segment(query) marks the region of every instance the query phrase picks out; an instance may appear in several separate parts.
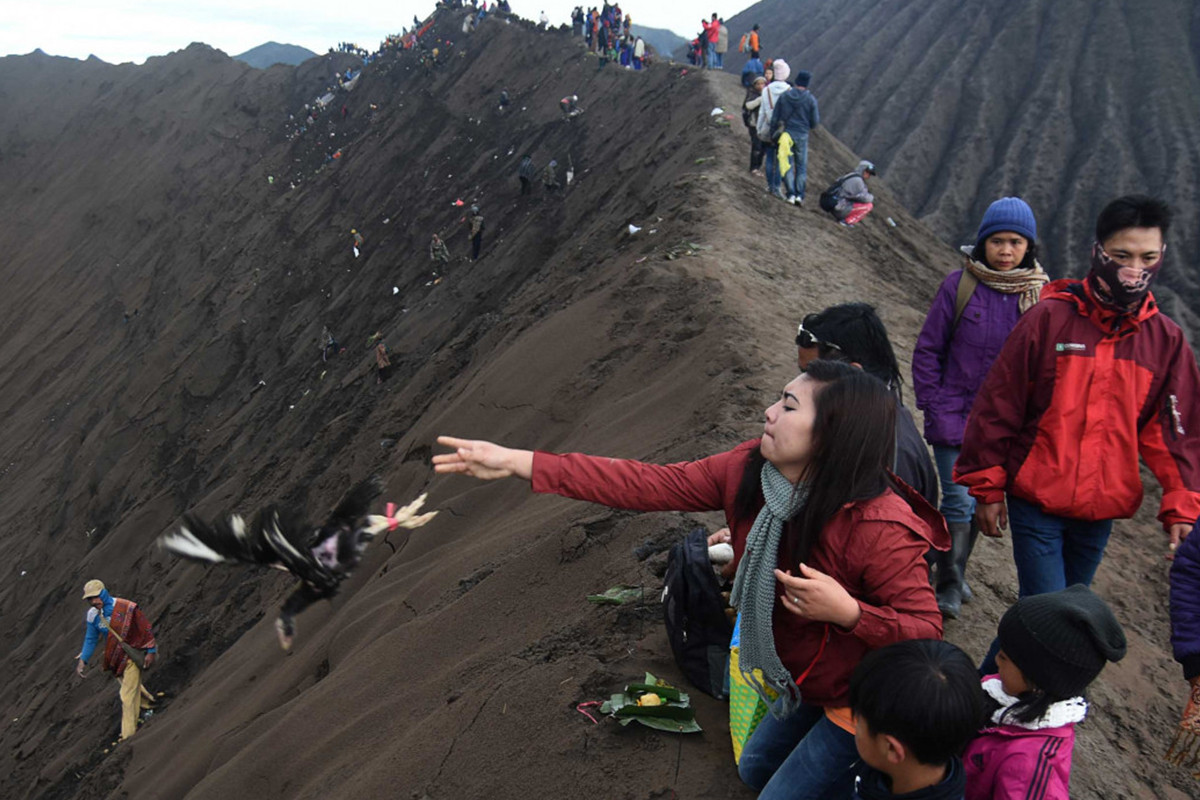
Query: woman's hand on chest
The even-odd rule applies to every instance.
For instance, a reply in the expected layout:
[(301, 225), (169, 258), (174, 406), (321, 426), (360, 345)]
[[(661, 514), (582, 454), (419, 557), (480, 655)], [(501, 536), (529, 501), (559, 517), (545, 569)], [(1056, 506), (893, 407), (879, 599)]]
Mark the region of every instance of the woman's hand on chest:
[(783, 602), (789, 612), (806, 619), (835, 624), (848, 630), (856, 626), (861, 615), (861, 609), (858, 603), (835, 578), (801, 563), (798, 569), (799, 575), (793, 575), (791, 571), (775, 570), (775, 576), (784, 588)]

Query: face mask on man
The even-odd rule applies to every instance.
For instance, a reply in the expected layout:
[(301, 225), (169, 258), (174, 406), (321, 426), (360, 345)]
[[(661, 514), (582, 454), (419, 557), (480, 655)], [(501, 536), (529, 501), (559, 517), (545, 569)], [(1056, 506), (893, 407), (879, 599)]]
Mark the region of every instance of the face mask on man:
[(1161, 267), (1165, 256), (1166, 245), (1164, 244), (1157, 260), (1147, 265), (1136, 255), (1125, 264), (1126, 259), (1117, 260), (1110, 256), (1098, 241), (1093, 247), (1091, 259), (1091, 270), (1087, 278), (1092, 291), (1101, 302), (1121, 311), (1133, 311), (1140, 307)]

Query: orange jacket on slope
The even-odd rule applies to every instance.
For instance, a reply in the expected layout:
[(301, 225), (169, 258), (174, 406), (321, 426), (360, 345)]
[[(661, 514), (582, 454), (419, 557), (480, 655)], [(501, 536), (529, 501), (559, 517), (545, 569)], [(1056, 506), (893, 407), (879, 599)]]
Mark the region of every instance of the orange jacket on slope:
[(1121, 316), (1100, 307), (1083, 281), (1058, 280), (1043, 288), (1042, 301), (1021, 317), (980, 389), (971, 411), (954, 475), (981, 503), (1001, 502), (1006, 491), (1039, 506), (1045, 513), (1085, 520), (1131, 518), (1141, 504), (1143, 495), (1138, 463), (1139, 452), (1164, 489), (1159, 518), (1165, 528), (1175, 523), (1194, 523), (1200, 513), (1200, 369), (1180, 327), (1160, 312), (1150, 295), (1136, 314)]

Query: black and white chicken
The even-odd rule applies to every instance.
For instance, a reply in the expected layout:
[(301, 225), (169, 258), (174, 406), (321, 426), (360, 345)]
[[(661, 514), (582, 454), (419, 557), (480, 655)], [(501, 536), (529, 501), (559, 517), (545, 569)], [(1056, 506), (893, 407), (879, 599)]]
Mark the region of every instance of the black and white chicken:
[(386, 515), (369, 514), (369, 506), (383, 490), (379, 477), (372, 477), (358, 485), (343, 498), (322, 526), (314, 527), (273, 505), (263, 509), (250, 525), (239, 514), (230, 514), (209, 524), (190, 514), (185, 515), (180, 527), (161, 536), (158, 541), (161, 547), (183, 558), (204, 563), (239, 562), (272, 567), (290, 572), (302, 581), (283, 604), (275, 625), (281, 646), (285, 651), (291, 648), (296, 630), (295, 617), (315, 601), (335, 597), (341, 582), (358, 566), (368, 545), (379, 533), (399, 527), (414, 529), (424, 525), (436, 515), (436, 511), (418, 514), (426, 499), (425, 493), (407, 506), (397, 509), (389, 502)]

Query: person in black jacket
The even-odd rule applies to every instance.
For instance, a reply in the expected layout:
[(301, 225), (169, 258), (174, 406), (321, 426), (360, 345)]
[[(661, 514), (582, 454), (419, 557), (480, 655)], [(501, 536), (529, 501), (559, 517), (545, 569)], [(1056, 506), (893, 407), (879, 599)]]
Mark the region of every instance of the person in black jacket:
[(521, 187), (520, 191), (521, 195), (526, 195), (530, 193), (531, 189), (531, 183), (536, 174), (536, 169), (533, 164), (531, 154), (525, 154), (519, 164), (518, 173)]
[(915, 489), (934, 506), (938, 506), (939, 478), (927, 446), (910, 413), (902, 401), (902, 378), (894, 351), (888, 338), (886, 328), (873, 307), (865, 303), (848, 303), (830, 307), (818, 313), (805, 316), (797, 331), (798, 363), (802, 372), (816, 358), (851, 363), (884, 382), (895, 395), (897, 403), (896, 447), (893, 470), (900, 479)]

